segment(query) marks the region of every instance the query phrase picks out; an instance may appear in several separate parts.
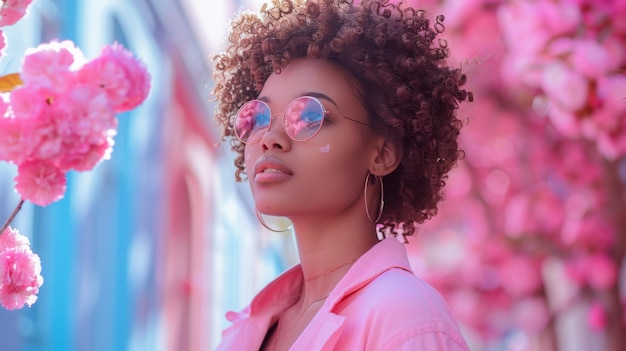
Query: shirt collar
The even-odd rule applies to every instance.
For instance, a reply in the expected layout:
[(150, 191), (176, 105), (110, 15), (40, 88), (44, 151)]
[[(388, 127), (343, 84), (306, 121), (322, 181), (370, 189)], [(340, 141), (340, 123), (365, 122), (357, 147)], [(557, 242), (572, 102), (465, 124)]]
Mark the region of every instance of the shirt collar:
[(404, 245), (395, 238), (391, 237), (382, 240), (369, 250), (360, 258), (356, 261), (350, 269), (338, 283), (329, 296), (328, 301), (330, 311), (336, 305), (345, 297), (358, 290), (386, 271), (393, 268), (397, 268), (412, 272), (410, 266)]
[[(360, 257), (352, 266), (331, 292), (325, 305), (331, 310), (336, 305), (345, 297), (364, 286), (384, 272), (393, 268), (399, 268), (411, 272), (410, 266), (404, 245), (395, 238), (387, 238), (382, 240)], [(295, 303), (299, 297), (303, 282), (303, 275), (300, 263), (286, 271), (270, 283), (255, 296), (250, 305), (250, 316), (264, 315), (275, 318), (284, 310)]]

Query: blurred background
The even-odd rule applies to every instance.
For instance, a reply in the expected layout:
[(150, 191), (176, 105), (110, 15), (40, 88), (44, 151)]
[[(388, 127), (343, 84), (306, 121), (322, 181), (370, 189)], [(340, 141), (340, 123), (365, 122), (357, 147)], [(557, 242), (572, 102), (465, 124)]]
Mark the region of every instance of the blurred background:
[[(475, 99), (458, 112), (465, 125), (460, 140), (466, 155), (448, 179), (447, 196), (438, 213), (407, 245), (415, 272), (443, 292), (473, 350), (547, 351), (626, 350), (626, 272), (626, 31), (626, 1), (622, 0), (410, 0), (408, 4), (427, 9), (429, 17), (445, 13), (445, 40), (451, 51), (450, 63), (463, 69)], [(86, 173), (70, 173), (65, 198), (43, 208), (27, 203), (12, 224), (31, 239), (33, 250), (41, 256), (44, 280), (37, 303), (18, 311), (0, 310), (0, 351), (61, 350), (213, 350), (226, 323), (225, 311), (242, 309), (263, 285), (297, 260), (290, 234), (267, 233), (256, 220), (247, 184), (235, 184), (233, 158), (227, 143), (221, 143), (211, 119), (213, 107), (207, 98), (212, 87), (210, 56), (222, 49), (231, 17), (243, 9), (259, 9), (261, 0), (34, 0), (28, 15), (5, 31), (9, 42), (6, 56), (0, 62), (0, 74), (18, 72), (25, 49), (56, 39), (74, 41), (88, 59), (96, 56), (102, 46), (118, 41), (145, 62), (152, 77), (152, 93), (141, 107), (118, 116), (119, 126), (112, 158)], [(20, 200), (13, 189), (14, 166), (0, 163), (0, 217), (7, 217)]]

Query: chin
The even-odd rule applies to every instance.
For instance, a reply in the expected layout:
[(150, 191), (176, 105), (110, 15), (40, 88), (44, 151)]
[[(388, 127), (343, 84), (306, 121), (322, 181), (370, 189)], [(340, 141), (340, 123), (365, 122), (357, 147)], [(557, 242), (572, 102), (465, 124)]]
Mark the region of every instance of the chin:
[(266, 202), (256, 202), (255, 200), (255, 205), (257, 210), (261, 213), (265, 215), (274, 216), (287, 216), (286, 211), (280, 207), (283, 207), (281, 206), (277, 206), (273, 204), (269, 204)]
[(299, 199), (294, 201), (294, 199), (289, 199), (279, 196), (278, 192), (268, 193), (264, 193), (256, 192), (258, 193), (253, 193), (253, 197), (255, 206), (258, 211), (266, 215), (277, 216), (287, 216), (293, 213), (294, 208), (295, 210), (295, 205), (302, 201)]

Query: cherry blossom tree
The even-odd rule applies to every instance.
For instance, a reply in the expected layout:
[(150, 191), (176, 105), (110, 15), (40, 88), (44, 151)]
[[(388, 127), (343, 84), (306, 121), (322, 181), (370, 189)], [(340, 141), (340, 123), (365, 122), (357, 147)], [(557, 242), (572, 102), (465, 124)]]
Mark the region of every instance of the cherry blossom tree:
[[(626, 349), (625, 290), (623, 292), (626, 245), (626, 24), (626, 1), (561, 0), (451, 1), (408, 1), (408, 5), (427, 6), (430, 14), (445, 13), (446, 36), (453, 58), (468, 76), (476, 100), (459, 111), (466, 124), (461, 137), (466, 156), (448, 179), (447, 198), (436, 217), (422, 228), (421, 236), (411, 242), (413, 266), (445, 295), (455, 313), (479, 348), (517, 350), (564, 350), (566, 341), (558, 328), (567, 320), (591, 343), (587, 348), (617, 351)], [(586, 316), (582, 320), (573, 312), (583, 310)]]
[[(70, 41), (55, 41), (27, 50), (23, 58), (20, 72), (0, 77), (0, 160), (16, 165), (15, 189), (22, 199), (0, 229), (0, 304), (10, 310), (22, 308), (25, 304), (31, 306), (37, 299), (38, 292), (43, 283), (40, 257), (30, 249), (29, 240), (15, 229), (9, 226), (25, 201), (29, 201), (36, 205), (45, 206), (62, 199), (66, 190), (66, 174), (70, 171), (89, 171), (111, 155), (117, 128), (116, 114), (134, 109), (146, 99), (150, 89), (150, 77), (143, 63), (117, 43), (105, 46), (95, 59), (87, 60), (79, 49)], [(0, 27), (14, 24), (27, 13), (31, 0), (3, 0), (0, 9)], [(2, 33), (0, 43), (0, 54), (7, 44)]]

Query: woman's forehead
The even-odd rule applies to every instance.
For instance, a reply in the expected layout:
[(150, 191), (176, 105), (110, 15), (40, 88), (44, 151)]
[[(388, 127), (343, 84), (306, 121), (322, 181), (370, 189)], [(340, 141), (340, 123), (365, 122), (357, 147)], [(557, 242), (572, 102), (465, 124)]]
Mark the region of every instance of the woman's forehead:
[(260, 99), (266, 101), (281, 102), (290, 101), (298, 97), (303, 95), (328, 97), (335, 105), (339, 105), (341, 101), (347, 102), (355, 100), (359, 101), (360, 91), (358, 91), (355, 81), (351, 74), (340, 66), (328, 60), (319, 59), (301, 58), (292, 61), (278, 73), (272, 73), (266, 81), (258, 97)]

